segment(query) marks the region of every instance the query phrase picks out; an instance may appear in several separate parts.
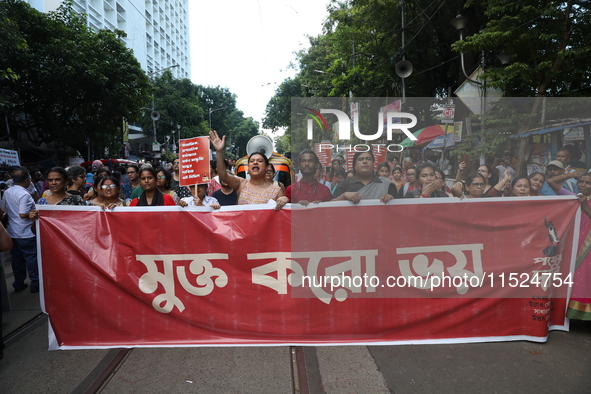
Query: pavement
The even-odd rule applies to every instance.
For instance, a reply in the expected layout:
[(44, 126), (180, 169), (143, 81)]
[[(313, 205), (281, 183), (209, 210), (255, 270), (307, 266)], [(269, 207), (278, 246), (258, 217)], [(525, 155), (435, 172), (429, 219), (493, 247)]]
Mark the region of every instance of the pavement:
[[(548, 342), (543, 344), (523, 341), (490, 343), (382, 346), (349, 346), (303, 347), (306, 380), (302, 388), (292, 374), (294, 356), (290, 347), (203, 347), (181, 348), (136, 348), (127, 353), (119, 349), (48, 351), (48, 334), (47, 317), (41, 316), (26, 330), (9, 337), (4, 359), (0, 361), (0, 393), (85, 393), (107, 365), (124, 353), (124, 361), (111, 378), (101, 389), (103, 393), (274, 393), (293, 393), (295, 380), (296, 392), (323, 393), (561, 393), (591, 393), (591, 324), (571, 320), (570, 332), (554, 331), (549, 334)], [(11, 286), (11, 270), (5, 254), (4, 263), (11, 310), (4, 312), (2, 330), (5, 336), (40, 314), (39, 295), (26, 291), (14, 293)]]

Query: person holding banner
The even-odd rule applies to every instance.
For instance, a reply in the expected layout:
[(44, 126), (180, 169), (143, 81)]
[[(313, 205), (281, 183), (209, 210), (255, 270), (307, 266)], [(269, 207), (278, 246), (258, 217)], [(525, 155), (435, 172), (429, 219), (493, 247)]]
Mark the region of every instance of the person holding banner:
[(215, 210), (220, 209), (221, 206), (216, 198), (207, 195), (208, 188), (208, 184), (201, 184), (195, 185), (188, 186), (193, 196), (191, 197), (186, 197), (179, 200), (178, 205), (182, 207), (191, 206), (204, 206), (213, 208)]
[(143, 191), (140, 197), (132, 199), (129, 206), (175, 206), (176, 204), (173, 198), (169, 194), (164, 194), (158, 190), (156, 183), (157, 173), (155, 169), (151, 167), (145, 167), (141, 169), (139, 178)]
[(591, 174), (587, 173), (582, 175), (578, 181), (577, 185), (579, 192), (577, 196), (581, 209), (581, 214), (579, 238), (579, 249), (576, 257), (576, 261), (571, 298), (569, 302), (566, 316), (571, 319), (591, 321), (591, 254), (588, 253), (591, 251)]
[(276, 201), (276, 205), (275, 210), (279, 210), (288, 202), (288, 198), (285, 197), (280, 187), (269, 182), (265, 178), (267, 169), (270, 164), (268, 159), (264, 154), (257, 152), (251, 154), (248, 159), (248, 172), (250, 179), (244, 179), (227, 173), (224, 159), (225, 137), (220, 138), (216, 131), (210, 131), (210, 140), (212, 145), (216, 151), (217, 157), (217, 170), (221, 180), (227, 183), (232, 189), (236, 190), (238, 197), (238, 205), (257, 204), (265, 204), (272, 200)]
[(103, 175), (96, 178), (93, 186), (97, 193), (97, 197), (89, 201), (89, 205), (98, 206), (104, 210), (106, 209), (111, 210), (116, 207), (125, 206), (125, 201), (119, 198), (120, 190), (120, 183), (118, 179), (111, 175)]
[(46, 177), (49, 187), (50, 193), (45, 197), (40, 198), (37, 202), (38, 205), (86, 205), (86, 203), (82, 197), (78, 195), (73, 195), (66, 192), (69, 177), (67, 172), (64, 168), (58, 167), (54, 167), (48, 172)]
[(353, 158), (354, 177), (347, 179), (337, 186), (332, 201), (340, 201), (347, 200), (357, 204), (363, 199), (379, 199), (382, 203), (386, 203), (392, 199), (396, 193), (396, 186), (387, 178), (376, 176), (374, 173), (374, 163), (375, 159), (372, 151), (366, 152), (356, 152)]
[[(287, 198), (293, 203), (299, 203), (303, 206), (307, 206), (311, 202), (316, 203), (329, 201), (333, 198), (330, 189), (325, 185), (319, 182), (315, 177), (316, 170), (321, 164), (315, 152), (311, 150), (307, 149), (301, 152), (299, 156), (300, 170), (302, 174), (301, 180), (287, 187), (286, 194)], [(339, 171), (343, 172), (342, 167)]]

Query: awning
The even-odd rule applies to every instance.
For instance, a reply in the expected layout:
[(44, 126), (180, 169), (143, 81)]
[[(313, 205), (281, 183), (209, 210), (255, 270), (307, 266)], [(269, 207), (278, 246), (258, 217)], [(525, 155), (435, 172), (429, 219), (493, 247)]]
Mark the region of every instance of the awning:
[[(443, 136), (446, 126), (442, 125), (434, 125), (418, 130), (412, 134), (417, 138), (416, 142), (407, 137), (400, 145), (404, 147), (408, 147), (419, 146), (426, 144), (432, 141), (439, 136)], [(453, 135), (454, 129), (454, 125), (447, 125), (447, 133)]]
[(591, 120), (590, 121), (580, 123), (564, 125), (548, 128), (535, 130), (519, 134), (515, 134), (510, 136), (509, 138), (522, 138), (527, 137), (531, 135), (545, 134), (551, 132), (565, 129), (570, 128), (578, 127), (591, 124)]

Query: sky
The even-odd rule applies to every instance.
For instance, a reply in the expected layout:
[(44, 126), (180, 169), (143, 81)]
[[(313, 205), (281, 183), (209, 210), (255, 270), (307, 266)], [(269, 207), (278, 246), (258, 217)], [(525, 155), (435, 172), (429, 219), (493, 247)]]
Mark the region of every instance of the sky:
[(189, 0), (189, 13), (191, 65), (191, 79), (194, 84), (226, 87), (237, 96), (237, 108), (243, 111), (246, 117), (251, 117), (262, 124), (266, 105), (280, 83), (288, 77), (295, 75), (295, 70), (287, 68), (295, 59), (294, 51), (309, 47), (307, 36), (316, 36), (322, 32), (322, 23), (327, 16), (326, 5), (330, 0), (237, 0), (215, 1)]

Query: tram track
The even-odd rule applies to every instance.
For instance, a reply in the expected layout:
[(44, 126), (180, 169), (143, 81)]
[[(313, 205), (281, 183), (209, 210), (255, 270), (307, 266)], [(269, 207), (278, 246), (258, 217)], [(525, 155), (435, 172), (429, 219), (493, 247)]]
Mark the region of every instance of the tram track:
[[(116, 348), (110, 350), (78, 384), (71, 392), (75, 394), (97, 394), (108, 388), (109, 384), (133, 352), (135, 348)], [(291, 368), (292, 391), (294, 394), (325, 393), (315, 383), (315, 368), (316, 352), (314, 347), (289, 346), (289, 353)], [(8, 348), (25, 338), (30, 333), (48, 323), (48, 318), (46, 314), (40, 312), (3, 337), (4, 342)]]

